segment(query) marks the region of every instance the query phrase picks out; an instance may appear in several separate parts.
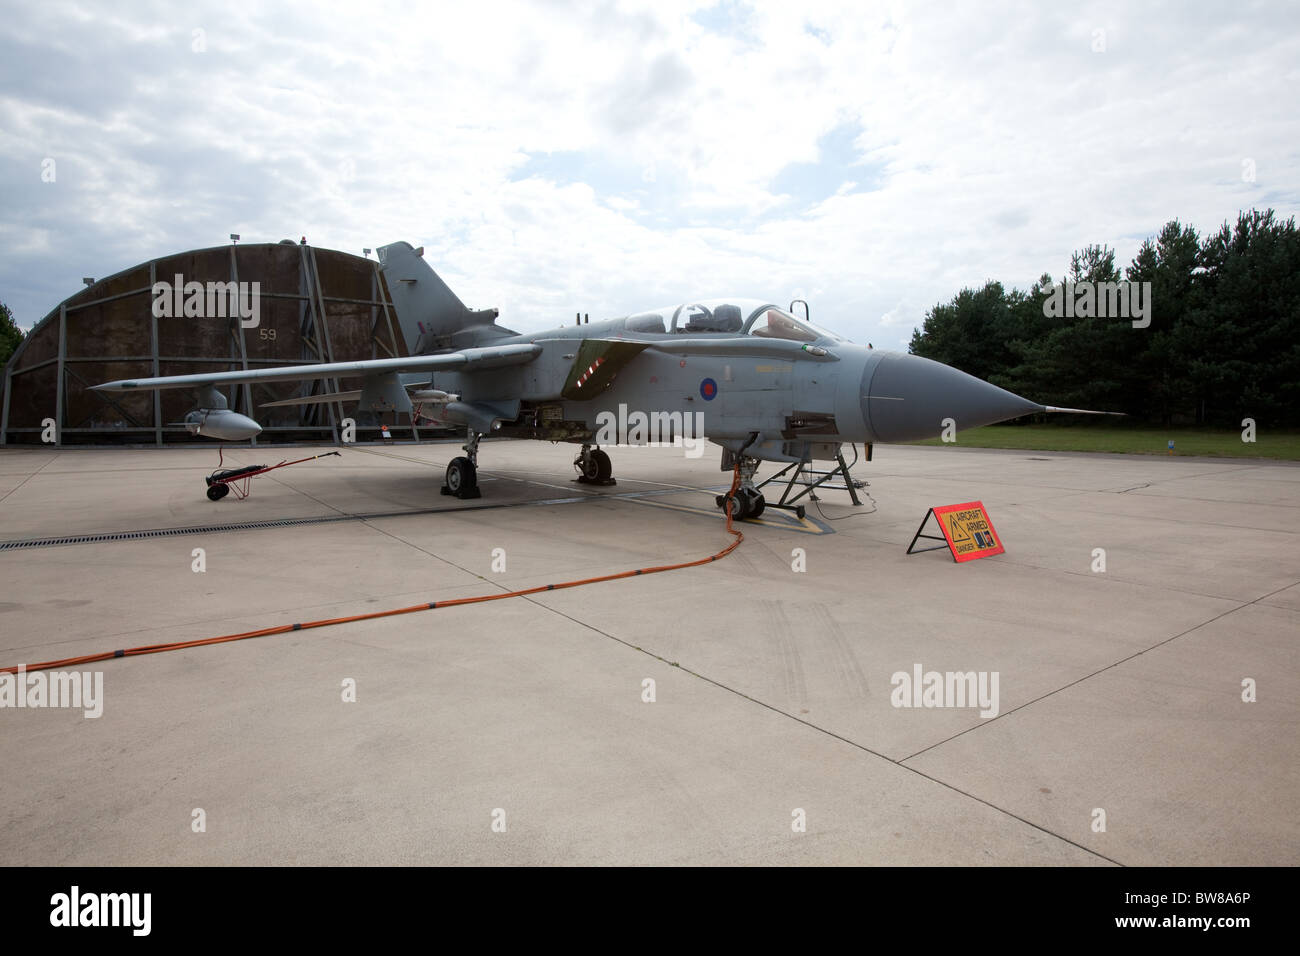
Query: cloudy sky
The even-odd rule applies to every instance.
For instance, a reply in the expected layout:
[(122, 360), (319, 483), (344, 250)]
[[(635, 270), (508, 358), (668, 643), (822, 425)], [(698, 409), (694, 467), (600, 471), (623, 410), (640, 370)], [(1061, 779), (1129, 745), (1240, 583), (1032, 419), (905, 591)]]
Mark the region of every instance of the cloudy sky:
[(253, 242), (306, 236), (312, 244), (355, 252), (399, 239), (426, 246), (429, 261), (471, 307), (500, 307), (502, 324), (521, 330), (552, 327), (585, 310), (594, 320), (684, 300), (731, 294), (775, 300), (810, 299), (813, 320), (878, 347), (903, 347), (929, 307), (991, 277), (1025, 288), (1044, 271), (1063, 275), (1073, 248), (1108, 242), (1126, 264), (1144, 238), (1175, 216), (1206, 231), (1250, 207), (1300, 212), (1300, 6), (1293, 3), (844, 3), (636, 2), (316, 3), (39, 3), (8, 5), (0, 33), (0, 296), (26, 328), (79, 288), (82, 275), (102, 277), (158, 255), (224, 243), (232, 231)]

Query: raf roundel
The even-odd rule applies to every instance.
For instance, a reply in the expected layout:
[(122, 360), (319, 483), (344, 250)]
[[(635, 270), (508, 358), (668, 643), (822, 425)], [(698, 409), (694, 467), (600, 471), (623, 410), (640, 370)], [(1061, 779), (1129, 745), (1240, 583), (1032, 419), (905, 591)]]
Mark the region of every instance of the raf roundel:
[(718, 392), (718, 387), (716, 382), (711, 378), (705, 378), (700, 385), (700, 396), (707, 401), (712, 401), (716, 396)]

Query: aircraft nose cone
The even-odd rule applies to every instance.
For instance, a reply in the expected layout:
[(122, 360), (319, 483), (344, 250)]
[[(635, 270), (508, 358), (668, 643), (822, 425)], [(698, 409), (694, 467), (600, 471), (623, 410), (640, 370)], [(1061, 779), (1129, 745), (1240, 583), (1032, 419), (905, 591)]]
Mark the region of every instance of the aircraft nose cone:
[(1037, 411), (1044, 411), (1044, 407), (947, 365), (909, 354), (889, 353), (867, 371), (862, 390), (862, 407), (864, 418), (880, 442), (904, 442), (938, 436), (944, 427), (944, 419), (953, 418), (957, 430), (999, 422)]

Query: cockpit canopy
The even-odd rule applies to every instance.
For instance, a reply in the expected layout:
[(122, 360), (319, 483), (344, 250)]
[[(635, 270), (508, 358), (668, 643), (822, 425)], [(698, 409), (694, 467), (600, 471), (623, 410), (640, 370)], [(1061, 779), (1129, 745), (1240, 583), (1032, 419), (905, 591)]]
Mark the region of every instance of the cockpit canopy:
[(843, 343), (843, 338), (801, 319), (797, 319), (787, 310), (773, 304), (750, 299), (710, 299), (639, 313), (628, 318), (626, 325), (627, 331), (637, 331), (682, 334), (744, 334), (767, 338), (777, 338), (808, 344), (823, 339)]

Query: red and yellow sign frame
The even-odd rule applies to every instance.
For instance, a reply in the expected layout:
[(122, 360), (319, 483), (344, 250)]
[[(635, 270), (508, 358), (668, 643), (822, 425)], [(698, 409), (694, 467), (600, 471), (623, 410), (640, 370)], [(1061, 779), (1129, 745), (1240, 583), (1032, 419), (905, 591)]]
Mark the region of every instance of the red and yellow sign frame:
[[(922, 538), (944, 542), (944, 545), (918, 549), (914, 551), (937, 550), (941, 547), (948, 547), (955, 562), (963, 562), (1006, 552), (981, 501), (933, 507), (927, 513), (906, 553), (913, 554), (917, 539)], [(943, 537), (921, 534), (931, 515), (935, 517)]]

